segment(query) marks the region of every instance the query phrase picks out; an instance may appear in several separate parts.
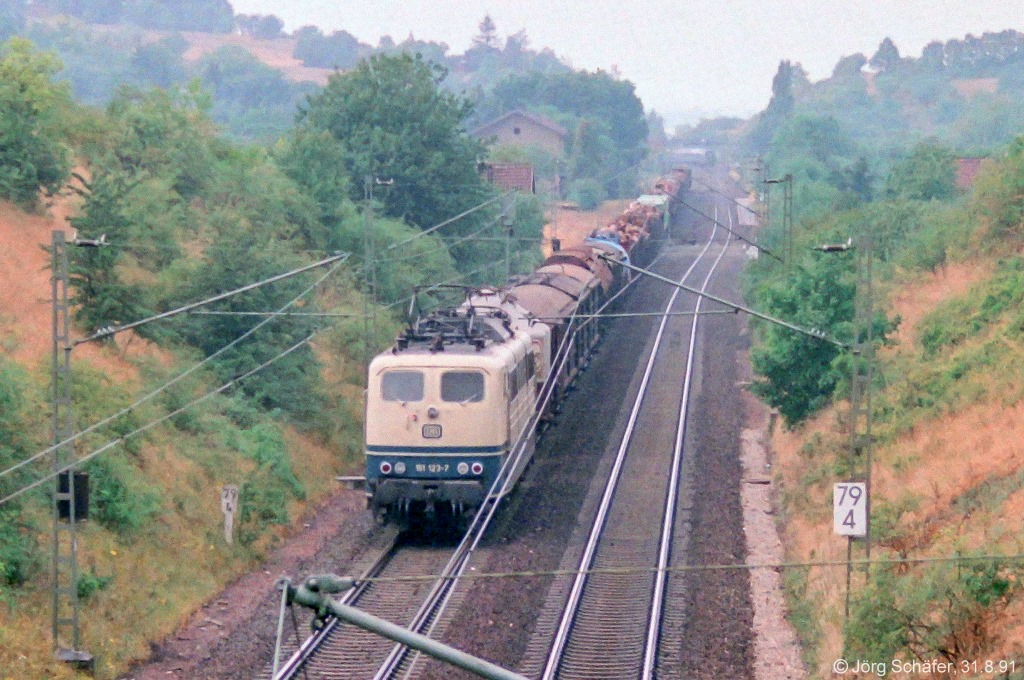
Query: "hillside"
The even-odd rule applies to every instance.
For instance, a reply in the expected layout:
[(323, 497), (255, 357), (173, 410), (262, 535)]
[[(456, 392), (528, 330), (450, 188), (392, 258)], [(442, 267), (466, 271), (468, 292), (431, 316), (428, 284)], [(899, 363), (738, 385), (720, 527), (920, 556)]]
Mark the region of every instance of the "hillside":
[[(239, 575), (254, 569), (267, 547), (299, 525), (304, 515), (334, 489), (333, 474), (344, 471), (334, 450), (289, 426), (281, 430), (297, 480), (306, 490), (305, 499), (288, 504), (287, 521), (257, 541), (224, 546), (219, 504), (220, 484), (240, 479), (254, 469), (253, 462), (233, 456), (205, 426), (190, 435), (175, 427), (146, 437), (141, 444), (112, 452), (112, 461), (90, 471), (102, 490), (104, 469), (141, 498), (122, 497), (123, 512), (148, 511), (147, 503), (176, 506), (162, 508), (158, 524), (142, 531), (112, 524), (106, 518), (114, 508), (94, 505), (95, 518), (81, 533), (80, 564), (95, 591), (85, 598), (84, 636), (90, 651), (102, 661), (98, 677), (109, 677), (127, 661), (147, 656), (150, 642), (173, 632), (189, 613)], [(49, 244), (51, 230), (68, 227), (63, 217), (74, 210), (61, 198), (46, 215), (28, 214), (7, 203), (0, 203), (0, 340), (4, 349), (3, 364), (12, 361), (28, 369), (30, 409), (45, 413), (50, 349), (49, 255), (42, 249)], [(180, 369), (175, 355), (135, 337), (112, 345), (82, 345), (73, 353), (74, 380), (83, 388), (98, 381), (112, 394), (78, 412), (84, 422), (110, 410), (119, 397), (144, 387), (155, 366)], [(49, 617), (48, 590), (41, 584), (21, 592), (0, 611), (0, 663), (5, 678), (70, 677), (68, 671), (52, 661), (48, 642), (37, 634)], [(39, 444), (47, 440), (46, 419), (31, 418), (30, 438)], [(43, 510), (28, 505), (29, 519), (38, 518), (42, 545), (48, 541)], [(144, 481), (119, 461), (128, 458), (147, 470)], [(0, 568), (12, 555), (11, 546), (0, 541)], [(0, 586), (0, 595), (13, 599), (13, 594)], [(153, 599), (137, 597), (140, 592), (153, 592)], [(196, 422), (214, 423), (201, 413)], [(182, 551), (190, 553), (190, 560), (181, 561)]]
[[(895, 56), (888, 46), (871, 60), (874, 76), (864, 79), (862, 57), (837, 65), (834, 77), (813, 85), (802, 80), (797, 66), (785, 61), (772, 103), (748, 128), (748, 143), (770, 130), (766, 155), (749, 175), (755, 188), (765, 176), (793, 183), (793, 230), (787, 233), (773, 194), (773, 219), (758, 236), (759, 242), (791, 258), (784, 264), (762, 257), (748, 267), (747, 298), (756, 308), (851, 344), (856, 333), (855, 300), (867, 294), (858, 281), (869, 245), (872, 251), (874, 360), (870, 404), (872, 420), (871, 567), (854, 566), (848, 620), (845, 615), (847, 541), (833, 534), (833, 484), (867, 479), (863, 441), (851, 452), (850, 405), (851, 368), (867, 360), (844, 349), (755, 322), (754, 391), (777, 410), (773, 471), (788, 564), (784, 572), (791, 621), (799, 632), (811, 677), (832, 677), (836, 659), (875, 664), (873, 668), (894, 672), (893, 659), (963, 663), (985, 658), (1017, 665), (998, 677), (1018, 677), (1024, 658), (1022, 532), (1018, 516), (1024, 504), (1024, 451), (1020, 419), (1024, 404), (1024, 346), (1021, 342), (1024, 272), (1024, 122), (1014, 112), (993, 123), (977, 114), (1015, 106), (1020, 97), (1011, 70), (1019, 50), (999, 51), (998, 46), (1023, 44), (1024, 36), (1011, 31), (931, 48), (918, 60)], [(929, 78), (956, 103), (944, 120), (914, 92)], [(958, 173), (958, 157), (966, 151), (988, 157), (972, 184)], [(865, 558), (864, 542), (854, 542), (853, 560)], [(975, 60), (957, 59), (961, 48)], [(936, 677), (926, 671), (906, 677)]]

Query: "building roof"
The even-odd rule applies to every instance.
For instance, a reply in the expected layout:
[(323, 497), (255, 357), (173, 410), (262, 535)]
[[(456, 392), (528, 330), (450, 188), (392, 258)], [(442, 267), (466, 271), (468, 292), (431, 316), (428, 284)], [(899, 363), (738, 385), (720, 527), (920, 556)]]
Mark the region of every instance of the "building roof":
[(535, 180), (534, 169), (531, 164), (497, 163), (487, 163), (484, 167), (484, 175), (486, 179), (502, 189), (511, 190), (517, 190), (529, 193), (535, 193)]
[(958, 188), (963, 189), (967, 189), (972, 186), (982, 164), (983, 158), (958, 158), (956, 161), (956, 176), (955, 183)]
[(514, 117), (522, 118), (542, 127), (546, 128), (554, 132), (560, 136), (564, 137), (569, 133), (566, 129), (554, 122), (539, 115), (524, 111), (520, 109), (516, 109), (480, 126), (472, 131), (471, 134), (476, 137), (488, 137), (490, 132), (498, 127), (506, 121)]

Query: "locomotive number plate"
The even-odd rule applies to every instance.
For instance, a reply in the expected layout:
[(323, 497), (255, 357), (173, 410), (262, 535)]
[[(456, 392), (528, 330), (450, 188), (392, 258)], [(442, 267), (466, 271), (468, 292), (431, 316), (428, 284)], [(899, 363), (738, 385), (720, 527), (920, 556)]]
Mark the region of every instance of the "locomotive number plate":
[(422, 426), (422, 434), (423, 438), (434, 439), (442, 437), (442, 426), (439, 424), (426, 424)]

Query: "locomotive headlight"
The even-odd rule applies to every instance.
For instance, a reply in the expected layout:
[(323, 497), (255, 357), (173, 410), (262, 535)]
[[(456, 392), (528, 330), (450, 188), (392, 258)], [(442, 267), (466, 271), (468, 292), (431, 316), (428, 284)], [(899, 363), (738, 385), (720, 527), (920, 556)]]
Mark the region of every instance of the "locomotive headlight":
[(457, 470), (460, 475), (466, 475), (469, 471), (469, 465), (465, 462), (460, 462), (457, 466)]
[(484, 470), (484, 465), (480, 462), (473, 462), (471, 466), (471, 470), (474, 475), (478, 475), (482, 474)]
[(390, 462), (385, 461), (380, 463), (379, 469), (382, 474), (391, 474), (393, 467)]
[(406, 471), (406, 463), (399, 461), (394, 465), (394, 469), (395, 473), (400, 474), (404, 474)]

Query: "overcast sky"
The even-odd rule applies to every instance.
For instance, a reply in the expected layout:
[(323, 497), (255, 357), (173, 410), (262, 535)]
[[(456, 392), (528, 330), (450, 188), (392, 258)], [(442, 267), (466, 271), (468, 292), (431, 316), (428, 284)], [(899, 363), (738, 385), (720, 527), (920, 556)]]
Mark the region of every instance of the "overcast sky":
[(617, 67), (625, 78), (634, 82), (646, 107), (656, 109), (675, 123), (690, 112), (747, 115), (763, 108), (769, 98), (771, 78), (781, 58), (800, 62), (814, 79), (827, 77), (838, 58), (861, 51), (870, 57), (885, 36), (893, 38), (903, 55), (919, 56), (926, 42), (1007, 29), (1024, 30), (1024, 9), (1019, 0), (651, 0), (640, 2), (600, 0), (370, 0), (342, 2), (314, 0), (230, 0), (238, 13), (275, 14), (285, 21), (287, 31), (312, 23), (327, 32), (343, 29), (374, 46), (385, 33), (400, 41), (411, 32), (419, 39), (441, 41), (459, 53), (469, 46), (482, 16), (490, 13), (502, 38), (524, 28), (535, 48), (549, 47), (576, 66), (589, 69)]

